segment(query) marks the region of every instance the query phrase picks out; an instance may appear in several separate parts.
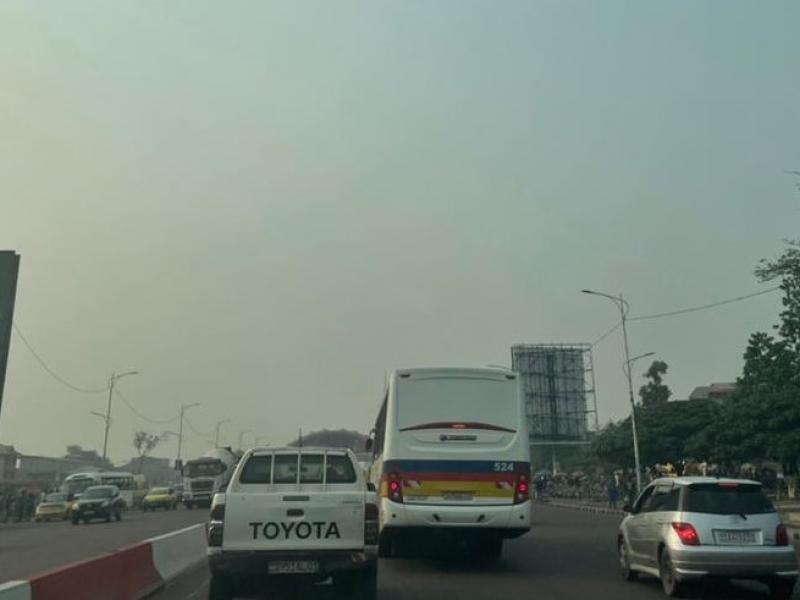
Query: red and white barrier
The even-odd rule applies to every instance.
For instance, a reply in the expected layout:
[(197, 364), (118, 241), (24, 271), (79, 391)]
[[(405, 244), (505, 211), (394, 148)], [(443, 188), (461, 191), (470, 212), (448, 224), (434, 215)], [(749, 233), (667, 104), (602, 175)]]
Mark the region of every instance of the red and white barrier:
[(31, 577), (24, 581), (13, 581), (0, 585), (0, 600), (132, 600), (142, 598), (152, 593), (187, 569), (199, 564), (206, 558), (205, 524), (200, 524), (166, 534), (101, 556), (67, 565)]

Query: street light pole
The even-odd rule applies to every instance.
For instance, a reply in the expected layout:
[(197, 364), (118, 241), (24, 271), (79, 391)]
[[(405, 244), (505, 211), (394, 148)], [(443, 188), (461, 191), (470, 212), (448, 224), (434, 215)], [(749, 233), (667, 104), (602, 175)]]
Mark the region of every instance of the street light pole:
[(243, 440), (243, 437), (245, 433), (252, 433), (252, 430), (246, 429), (242, 429), (244, 430), (240, 430), (238, 440), (238, 450), (243, 450), (242, 444)]
[(600, 296), (604, 297), (612, 301), (616, 305), (620, 312), (621, 324), (623, 332), (625, 363), (628, 367), (626, 371), (631, 409), (631, 420), (637, 490), (637, 494), (641, 493), (642, 482), (638, 435), (636, 419), (635, 404), (632, 379), (629, 366), (631, 362), (629, 352), (629, 348), (627, 332), (627, 316), (630, 306), (627, 301), (625, 301), (622, 292), (619, 296), (615, 296), (601, 292), (590, 290), (582, 290), (582, 293)]
[(224, 420), (217, 421), (215, 428), (215, 447), (219, 447), (219, 443), (220, 429), (222, 424), (232, 422), (232, 420), (230, 419), (222, 419)]
[(102, 457), (104, 461), (107, 459), (107, 450), (111, 419), (111, 410), (114, 387), (117, 380), (130, 375), (137, 375), (139, 371), (130, 371), (125, 373), (117, 374), (113, 373), (109, 381), (109, 390), (106, 414), (105, 417), (105, 427), (103, 449), (103, 453)]
[(180, 412), (179, 425), (178, 441), (177, 456), (176, 462), (180, 463), (181, 455), (182, 444), (183, 434), (183, 428), (184, 412), (188, 409), (193, 407), (200, 406), (200, 402), (196, 402), (187, 405), (181, 404)]

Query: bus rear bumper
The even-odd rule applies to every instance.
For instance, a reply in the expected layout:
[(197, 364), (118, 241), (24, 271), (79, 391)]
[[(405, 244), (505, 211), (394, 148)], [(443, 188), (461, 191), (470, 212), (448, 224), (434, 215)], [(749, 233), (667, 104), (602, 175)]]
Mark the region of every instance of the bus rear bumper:
[(381, 528), (426, 528), (492, 530), (507, 538), (517, 537), (527, 532), (531, 526), (531, 501), (513, 505), (488, 506), (438, 505), (397, 503), (383, 497), (380, 501)]

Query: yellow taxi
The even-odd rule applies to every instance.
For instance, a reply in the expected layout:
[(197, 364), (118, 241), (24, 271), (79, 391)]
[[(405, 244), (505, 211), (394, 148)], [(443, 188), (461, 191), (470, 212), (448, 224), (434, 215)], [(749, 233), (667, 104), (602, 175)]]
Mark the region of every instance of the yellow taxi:
[(142, 507), (143, 511), (154, 510), (157, 508), (163, 508), (168, 510), (177, 508), (177, 497), (173, 488), (165, 487), (157, 487), (151, 489), (147, 494), (142, 501)]
[(55, 492), (46, 495), (43, 501), (37, 506), (34, 517), (36, 522), (55, 520), (66, 520), (70, 518), (71, 514), (72, 501), (67, 493)]

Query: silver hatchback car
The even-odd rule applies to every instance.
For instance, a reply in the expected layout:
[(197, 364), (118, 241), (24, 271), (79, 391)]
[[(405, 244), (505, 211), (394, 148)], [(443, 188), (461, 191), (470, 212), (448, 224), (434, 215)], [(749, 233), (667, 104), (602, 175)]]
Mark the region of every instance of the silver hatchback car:
[(680, 597), (688, 585), (703, 578), (754, 579), (767, 583), (773, 600), (784, 600), (791, 597), (798, 575), (798, 564), (795, 550), (775, 508), (763, 492), (760, 483), (754, 481), (705, 477), (658, 478), (645, 488), (633, 506), (625, 506), (627, 514), (620, 525), (618, 539), (619, 564), (626, 580), (634, 580), (640, 572), (658, 577), (667, 596)]

